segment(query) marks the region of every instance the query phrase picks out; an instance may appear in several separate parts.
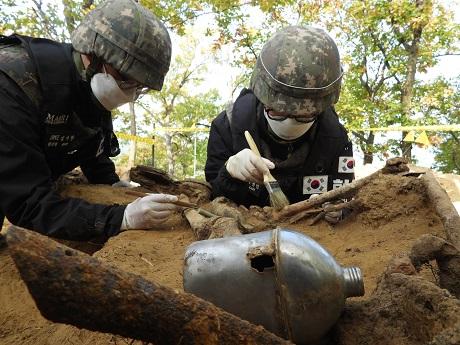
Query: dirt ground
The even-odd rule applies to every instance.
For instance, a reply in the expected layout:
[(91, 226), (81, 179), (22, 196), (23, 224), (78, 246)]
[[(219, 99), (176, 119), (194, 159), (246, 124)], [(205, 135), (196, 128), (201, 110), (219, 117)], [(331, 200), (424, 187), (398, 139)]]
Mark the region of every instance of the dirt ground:
[[(364, 209), (334, 226), (322, 221), (312, 226), (307, 225), (309, 220), (302, 220), (295, 224), (279, 224), (285, 227), (305, 233), (317, 241), (331, 253), (342, 266), (356, 266), (361, 268), (364, 277), (365, 297), (347, 299), (347, 307), (338, 324), (328, 338), (330, 344), (418, 345), (428, 343), (441, 333), (445, 341), (432, 344), (460, 344), (460, 330), (460, 301), (436, 286), (438, 280), (436, 263), (426, 266), (417, 274), (385, 274), (390, 261), (407, 253), (416, 239), (425, 234), (431, 234), (445, 238), (443, 225), (427, 199), (422, 183), (415, 177), (385, 176), (363, 187), (356, 197), (365, 205)], [(126, 231), (111, 239), (98, 250), (98, 244), (92, 242), (76, 245), (81, 249), (96, 251), (95, 256), (124, 270), (138, 274), (157, 283), (182, 291), (182, 268), (185, 249), (195, 239), (188, 223), (181, 215), (177, 215), (161, 229), (153, 231)], [(0, 250), (0, 345), (25, 344), (142, 344), (117, 336), (92, 332), (65, 325), (51, 323), (41, 316), (5, 249)], [(69, 185), (63, 195), (82, 198), (97, 203), (128, 203), (135, 198), (110, 187), (81, 185)], [(426, 309), (418, 310), (419, 305), (426, 306), (427, 299), (432, 305), (428, 315)]]

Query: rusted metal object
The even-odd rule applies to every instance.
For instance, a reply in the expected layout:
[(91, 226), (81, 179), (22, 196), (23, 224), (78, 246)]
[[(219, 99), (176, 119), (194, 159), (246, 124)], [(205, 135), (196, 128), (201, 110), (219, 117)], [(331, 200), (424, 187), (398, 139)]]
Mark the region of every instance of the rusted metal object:
[(165, 344), (291, 344), (270, 333), (260, 326), (255, 326), (232, 315), (201, 299), (189, 294), (177, 292), (169, 288), (160, 286), (139, 276), (121, 270), (102, 262), (95, 258), (69, 248), (37, 233), (12, 226), (6, 231), (6, 239), (9, 252), (38, 307), (43, 316), (51, 321), (69, 324), (86, 329), (116, 334), (160, 345)]

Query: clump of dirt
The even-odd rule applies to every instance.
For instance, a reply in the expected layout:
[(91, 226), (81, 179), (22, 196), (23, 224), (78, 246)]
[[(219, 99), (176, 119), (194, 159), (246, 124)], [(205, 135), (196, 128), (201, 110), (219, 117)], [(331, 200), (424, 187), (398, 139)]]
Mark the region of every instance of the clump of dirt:
[[(402, 344), (413, 345), (424, 344), (446, 331), (442, 336), (454, 338), (457, 334), (451, 329), (455, 323), (452, 313), (460, 314), (452, 296), (435, 285), (437, 277), (428, 268), (412, 275), (385, 272), (391, 258), (403, 256), (410, 251), (413, 242), (422, 235), (430, 234), (446, 238), (442, 223), (427, 199), (422, 183), (415, 177), (382, 175), (359, 191), (356, 197), (364, 208), (333, 227), (323, 221), (309, 227), (308, 218), (291, 225), (286, 223), (279, 226), (296, 230), (308, 235), (317, 241), (331, 253), (342, 266), (359, 266), (364, 274), (365, 297), (349, 299), (343, 315), (332, 335), (335, 344), (373, 344), (377, 345)], [(149, 231), (126, 231), (106, 242), (94, 255), (108, 263), (156, 282), (182, 291), (182, 274), (183, 256), (188, 245), (194, 241), (192, 230), (181, 214), (177, 214), (161, 229)], [(82, 330), (71, 326), (54, 324), (41, 317), (5, 249), (0, 251), (0, 343), (5, 345), (20, 344), (141, 344), (121, 337)], [(63, 195), (82, 198), (91, 202), (126, 204), (137, 198), (126, 194), (123, 190), (104, 186), (70, 185), (64, 187)], [(166, 192), (173, 194), (182, 194), (172, 185)], [(439, 320), (430, 319), (430, 315), (436, 316)]]
[[(424, 187), (420, 179), (409, 177), (403, 177), (395, 175), (382, 175), (378, 180), (374, 180), (362, 187), (355, 198), (366, 210), (366, 212), (361, 212), (358, 216), (360, 222), (376, 227), (387, 223), (400, 216), (409, 216), (424, 208), (424, 204), (427, 202)], [(436, 221), (432, 219), (425, 219), (429, 222)], [(395, 200), (392, 202), (387, 202), (390, 200)]]
[(446, 291), (420, 276), (416, 275), (408, 257), (395, 259), (381, 278), (376, 289), (370, 298), (360, 302), (353, 302), (348, 304), (336, 328), (337, 345), (373, 344), (388, 345), (392, 344), (405, 345), (431, 344), (435, 345), (459, 344), (460, 338), (460, 300), (454, 298)]

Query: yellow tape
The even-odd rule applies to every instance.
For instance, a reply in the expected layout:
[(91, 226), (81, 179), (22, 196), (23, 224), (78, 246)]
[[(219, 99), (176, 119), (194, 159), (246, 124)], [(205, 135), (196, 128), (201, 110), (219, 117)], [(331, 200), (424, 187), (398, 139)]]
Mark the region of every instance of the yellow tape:
[(156, 127), (154, 130), (154, 132), (209, 132), (209, 128), (188, 127)]
[(154, 142), (155, 142), (153, 138), (143, 137), (136, 136), (120, 132), (115, 132), (116, 136), (121, 139), (128, 140), (150, 144), (154, 144)]
[[(432, 125), (410, 126), (398, 126), (382, 127), (360, 128), (348, 128), (349, 130), (356, 131), (419, 131), (460, 131), (460, 124), (456, 124), (452, 125)], [(157, 127), (153, 132), (209, 132), (210, 128), (188, 127)]]
[[(460, 131), (460, 124), (455, 124), (453, 125), (436, 125), (414, 126), (400, 126), (382, 127), (360, 128), (346, 128), (350, 131), (409, 131)], [(164, 132), (209, 132), (209, 128), (187, 127), (159, 127), (154, 130), (155, 133)], [(153, 138), (143, 137), (136, 136), (120, 132), (116, 132), (117, 137), (121, 139), (130, 140), (139, 142), (143, 142), (149, 144), (154, 144), (155, 140)]]
[(455, 124), (453, 125), (436, 125), (414, 126), (400, 126), (382, 127), (360, 128), (347, 128), (348, 130), (353, 131), (460, 131), (460, 124)]

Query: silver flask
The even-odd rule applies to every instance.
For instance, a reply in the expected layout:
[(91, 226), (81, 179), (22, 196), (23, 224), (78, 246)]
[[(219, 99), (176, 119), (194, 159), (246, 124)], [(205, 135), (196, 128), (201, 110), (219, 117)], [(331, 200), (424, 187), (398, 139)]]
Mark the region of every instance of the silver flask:
[(183, 279), (184, 290), (209, 301), (229, 312), (253, 323), (261, 325), (268, 330), (297, 344), (307, 344), (316, 342), (331, 328), (338, 319), (345, 303), (346, 297), (364, 296), (364, 287), (360, 269), (356, 267), (341, 267), (325, 249), (310, 237), (292, 230), (278, 228), (273, 230), (244, 235), (194, 242), (187, 249), (185, 254)]

